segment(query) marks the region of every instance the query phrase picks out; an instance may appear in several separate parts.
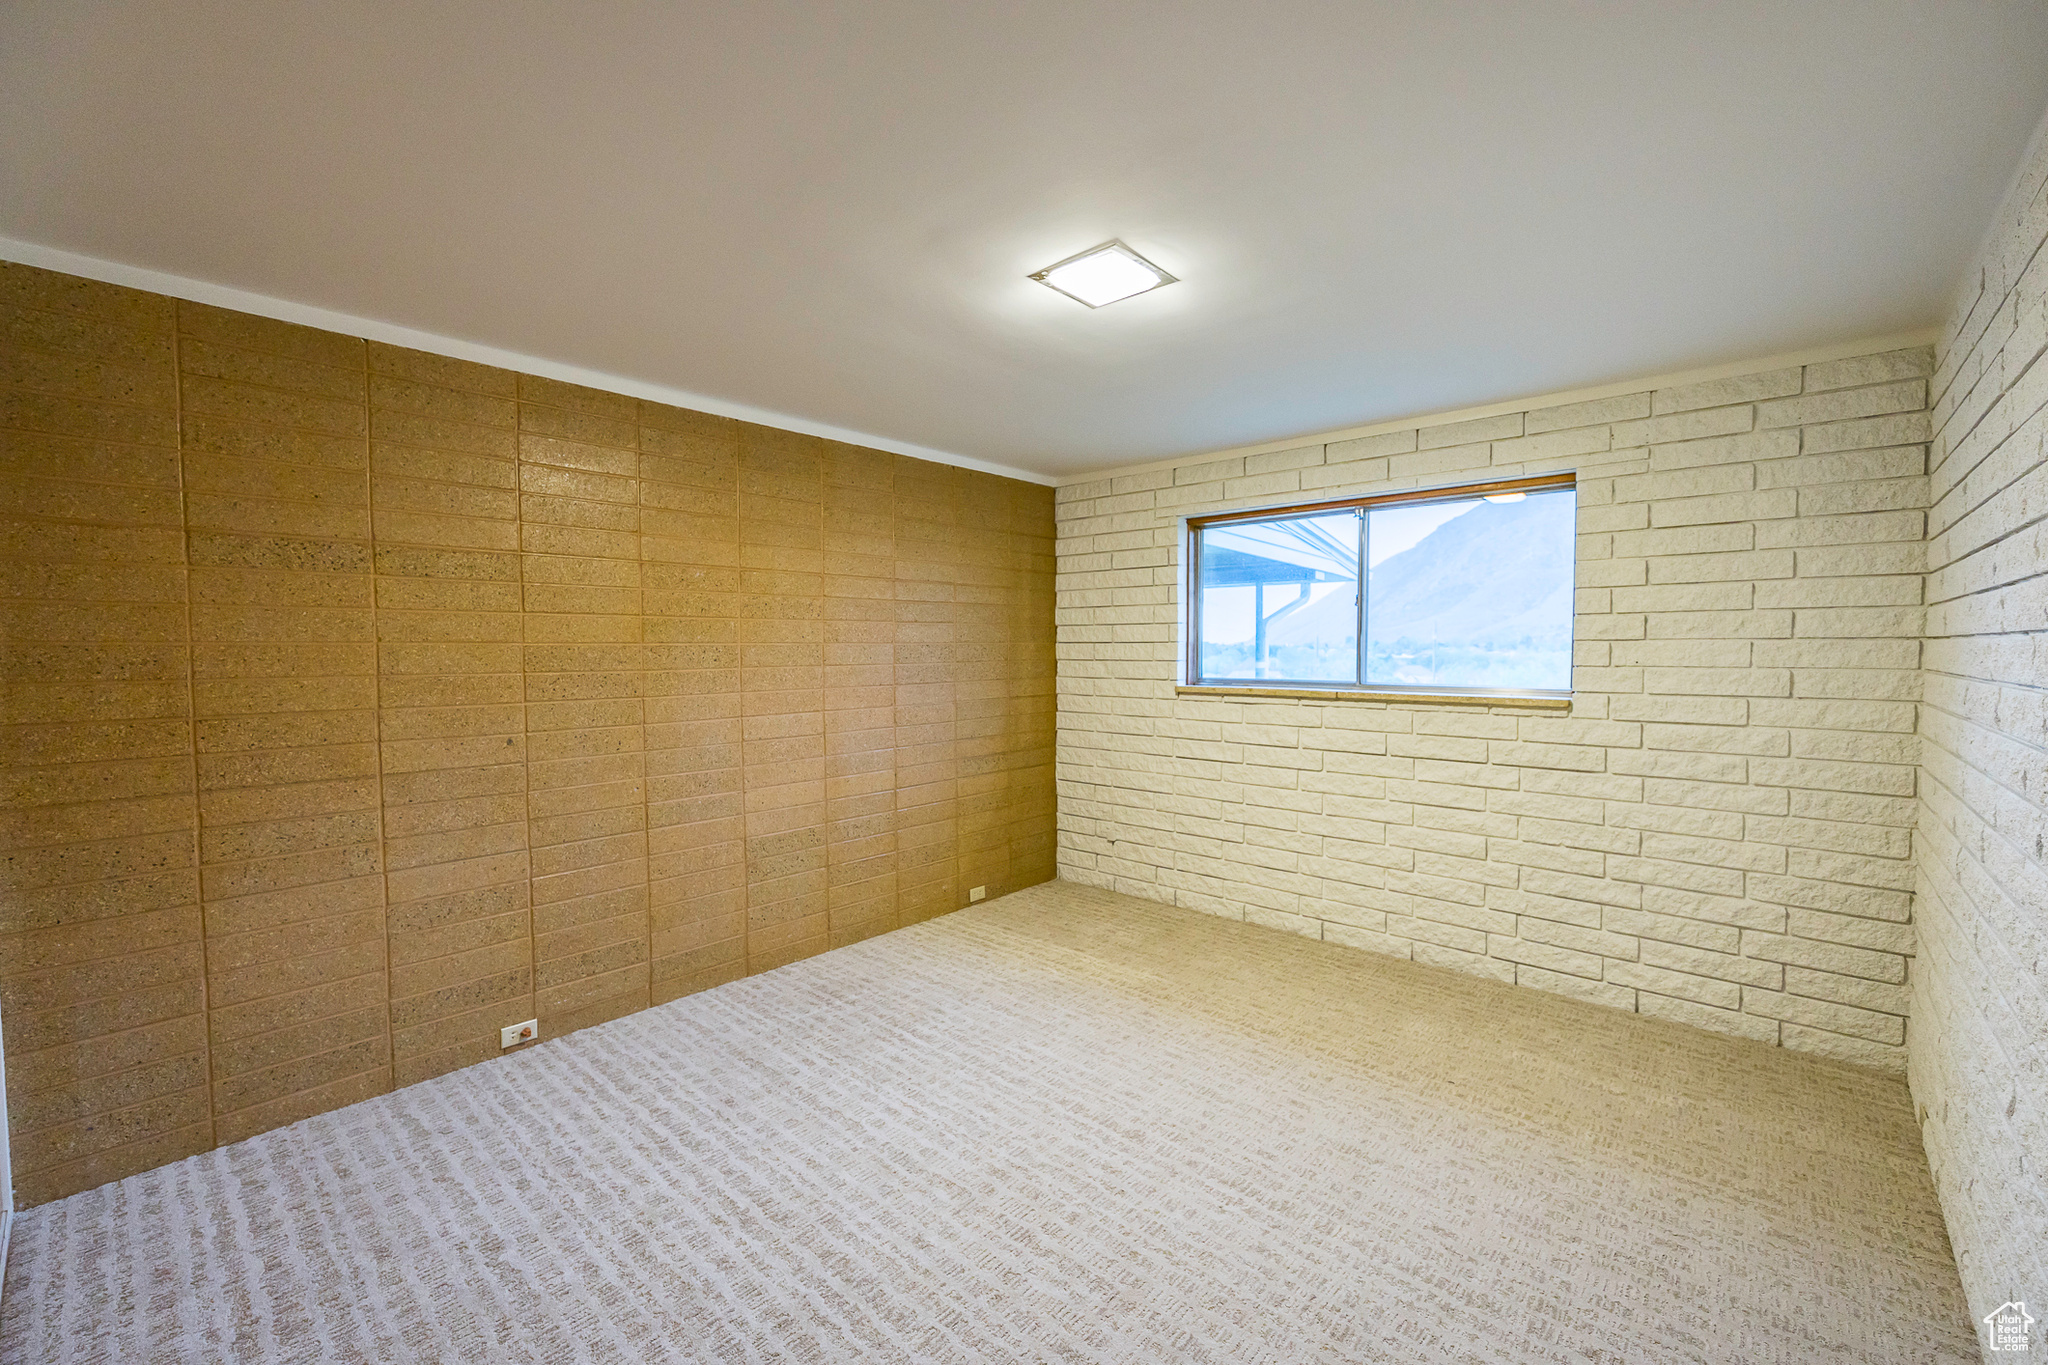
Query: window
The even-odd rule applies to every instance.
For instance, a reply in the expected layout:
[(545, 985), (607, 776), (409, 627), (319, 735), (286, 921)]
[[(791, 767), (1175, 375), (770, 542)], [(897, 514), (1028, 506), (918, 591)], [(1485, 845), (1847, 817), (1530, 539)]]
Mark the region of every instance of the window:
[(1569, 474), (1190, 519), (1188, 548), (1190, 572), (1188, 683), (1199, 686), (1564, 695), (1570, 691), (1575, 548), (1575, 485)]

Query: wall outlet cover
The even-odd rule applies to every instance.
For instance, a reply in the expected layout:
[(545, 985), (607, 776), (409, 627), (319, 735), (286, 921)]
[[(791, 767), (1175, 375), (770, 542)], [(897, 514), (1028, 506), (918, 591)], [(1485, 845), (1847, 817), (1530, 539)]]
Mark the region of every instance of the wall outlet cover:
[(508, 1049), (533, 1040), (538, 1036), (538, 1020), (529, 1020), (518, 1024), (506, 1026), (501, 1029), (501, 1048)]
[(978, 886), (969, 889), (968, 898), (970, 903), (979, 902), (986, 898), (987, 890), (986, 886)]

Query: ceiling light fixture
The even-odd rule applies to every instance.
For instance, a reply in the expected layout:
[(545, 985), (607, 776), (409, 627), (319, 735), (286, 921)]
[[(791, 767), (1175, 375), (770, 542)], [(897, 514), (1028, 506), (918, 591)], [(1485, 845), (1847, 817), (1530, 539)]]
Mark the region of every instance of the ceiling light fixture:
[(1149, 261), (1118, 240), (1111, 240), (1030, 275), (1033, 279), (1094, 309), (1176, 282), (1176, 278)]

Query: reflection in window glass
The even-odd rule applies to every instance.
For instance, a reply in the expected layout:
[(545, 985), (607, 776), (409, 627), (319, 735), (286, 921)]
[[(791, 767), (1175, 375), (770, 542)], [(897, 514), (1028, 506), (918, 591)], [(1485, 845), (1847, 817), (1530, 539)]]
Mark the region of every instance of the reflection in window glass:
[(1373, 508), (1368, 511), (1366, 683), (1373, 684), (1566, 691), (1570, 689), (1575, 545), (1575, 491), (1565, 488), (1451, 502)]
[(1355, 508), (1339, 512), (1266, 521), (1229, 523), (1200, 530), (1200, 675), (1209, 681), (1265, 680), (1356, 683), (1358, 679), (1358, 571), (1360, 515)]

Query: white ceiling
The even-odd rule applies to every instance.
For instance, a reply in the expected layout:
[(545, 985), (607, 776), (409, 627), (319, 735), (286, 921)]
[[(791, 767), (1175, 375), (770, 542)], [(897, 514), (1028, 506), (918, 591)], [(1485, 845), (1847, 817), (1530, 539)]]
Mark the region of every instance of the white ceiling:
[[(969, 4), (879, 0), (703, 2), (20, 0), (0, 12), (0, 236), (336, 310), (1042, 474), (1061, 475), (1917, 327), (1937, 320), (2048, 100), (2048, 5), (2035, 0), (1703, 0), (1699, 3), (1410, 0)], [(1184, 282), (1095, 312), (1025, 279), (1027, 273), (1117, 235)]]

